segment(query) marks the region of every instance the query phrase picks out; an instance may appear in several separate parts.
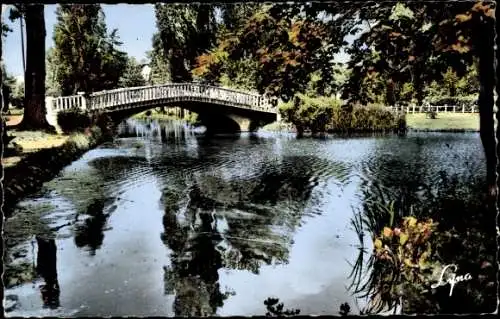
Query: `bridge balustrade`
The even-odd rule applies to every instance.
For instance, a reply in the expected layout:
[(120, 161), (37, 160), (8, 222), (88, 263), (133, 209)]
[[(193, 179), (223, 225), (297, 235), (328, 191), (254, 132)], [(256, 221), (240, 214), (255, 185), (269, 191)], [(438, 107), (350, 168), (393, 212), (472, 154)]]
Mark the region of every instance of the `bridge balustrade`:
[(93, 93), (87, 98), (81, 94), (73, 96), (60, 97), (54, 98), (49, 106), (53, 110), (57, 112), (73, 109), (90, 110), (90, 111), (101, 110), (111, 110), (134, 107), (134, 105), (144, 103), (151, 104), (164, 102), (185, 101), (206, 101), (214, 103), (221, 103), (226, 105), (251, 109), (261, 111), (276, 113), (276, 109), (271, 103), (270, 99), (260, 95), (238, 91), (230, 89), (201, 84), (185, 83), (172, 83), (170, 84), (118, 89)]

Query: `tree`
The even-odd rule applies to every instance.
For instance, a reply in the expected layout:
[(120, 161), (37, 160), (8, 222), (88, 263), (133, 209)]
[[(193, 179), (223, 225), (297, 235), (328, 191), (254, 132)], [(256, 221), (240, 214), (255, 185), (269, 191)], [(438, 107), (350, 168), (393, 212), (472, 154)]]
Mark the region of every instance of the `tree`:
[(24, 14), (26, 25), (26, 48), (27, 56), (25, 78), (25, 98), (23, 119), (18, 127), (22, 129), (36, 130), (41, 129), (45, 130), (51, 128), (46, 119), (45, 94), (45, 78), (46, 74), (45, 63), (45, 39), (46, 35), (44, 13), (44, 5), (34, 4), (30, 5), (25, 5), (20, 12)]
[(127, 66), (119, 82), (119, 87), (125, 88), (126, 87), (134, 87), (147, 85), (146, 84), (145, 80), (141, 72), (142, 71), (141, 67), (137, 62), (135, 58), (129, 57), (127, 62)]
[(209, 53), (201, 55), (198, 59), (197, 67), (193, 72), (199, 77), (214, 79), (221, 73), (230, 73), (234, 60), (249, 60), (255, 62), (256, 70), (255, 86), (260, 92), (279, 97), (285, 101), (289, 100), (297, 93), (303, 93), (307, 91), (309, 83), (313, 74), (320, 74), (321, 83), (316, 83), (320, 88), (331, 81), (332, 59), (334, 53), (338, 51), (337, 44), (339, 40), (328, 24), (328, 19), (319, 20), (317, 16), (299, 15), (301, 9), (300, 5), (280, 5), (275, 4), (261, 6), (235, 30), (227, 32), (219, 42), (217, 47)]
[(11, 103), (12, 99), (12, 91), (14, 91), (16, 82), (14, 78), (6, 72), (5, 64), (2, 62), (0, 68), (1, 66), (1, 74), (3, 75), (2, 82), (2, 104), (3, 106), (1, 111), (4, 113), (8, 112), (9, 104)]
[(459, 78), (454, 70), (450, 67), (443, 76), (443, 81), (444, 87), (447, 92), (448, 96), (455, 96), (457, 93), (457, 86), (459, 79)]
[(157, 24), (159, 35), (153, 39), (153, 46), (158, 46), (158, 37), (161, 42), (164, 55), (169, 67), (171, 80), (174, 82), (192, 82), (192, 77), (191, 70), (194, 66), (197, 57), (212, 47), (215, 41), (216, 29), (214, 6), (210, 5), (195, 4), (183, 5), (155, 4), (155, 9)]
[(154, 33), (152, 40), (152, 50), (147, 53), (148, 58), (150, 62), (151, 72), (151, 82), (154, 84), (163, 84), (169, 82), (171, 78), (170, 76), (169, 69), (170, 69), (168, 60), (166, 59), (166, 55), (164, 54), (161, 39), (159, 33)]
[[(400, 94), (404, 83), (411, 82), (414, 92), (414, 97), (418, 103), (422, 103), (427, 85), (434, 81), (439, 81), (450, 66), (459, 78), (464, 75), (467, 69), (473, 62), (473, 55), (467, 47), (456, 45), (455, 41), (448, 43), (450, 33), (454, 35), (461, 27), (447, 28), (446, 20), (454, 19), (455, 15), (465, 12), (473, 5), (465, 2), (458, 3), (428, 2), (409, 2), (393, 4), (382, 3), (376, 6), (355, 7), (356, 14), (347, 18), (366, 22), (367, 28), (354, 43), (353, 47), (347, 50), (352, 56), (349, 66), (352, 71), (351, 77), (346, 87), (345, 96), (350, 99), (360, 100), (359, 96), (361, 80), (372, 70), (382, 73), (386, 78), (386, 103), (392, 104), (400, 99)], [(352, 27), (355, 32), (357, 27)]]
[(127, 61), (126, 54), (117, 48), (121, 45), (116, 28), (108, 34), (101, 5), (95, 4), (73, 4), (71, 5), (59, 5), (56, 11), (57, 23), (54, 28), (54, 40), (55, 44), (53, 60), (57, 67), (55, 71), (57, 81), (63, 95), (73, 95), (80, 91), (87, 92), (92, 92), (116, 88), (121, 77), (126, 67)]
[[(440, 22), (441, 28), (438, 42), (445, 50), (453, 52), (469, 52), (474, 54), (478, 57), (479, 97), (478, 103), (480, 114), (480, 136), (485, 153), (487, 170), (487, 183), (490, 196), (492, 198), (498, 195), (497, 172), (500, 168), (497, 163), (497, 153), (500, 153), (500, 148), (495, 141), (494, 112), (495, 64), (495, 29), (494, 4), (486, 1), (478, 1), (466, 4), (466, 10), (452, 11), (450, 16)], [(500, 133), (497, 129), (496, 135), (500, 138)]]
[(61, 95), (61, 91), (59, 83), (57, 81), (57, 74), (59, 66), (55, 60), (54, 52), (54, 48), (48, 48), (46, 55), (46, 64), (47, 68), (46, 79), (46, 91), (47, 95), (56, 96)]

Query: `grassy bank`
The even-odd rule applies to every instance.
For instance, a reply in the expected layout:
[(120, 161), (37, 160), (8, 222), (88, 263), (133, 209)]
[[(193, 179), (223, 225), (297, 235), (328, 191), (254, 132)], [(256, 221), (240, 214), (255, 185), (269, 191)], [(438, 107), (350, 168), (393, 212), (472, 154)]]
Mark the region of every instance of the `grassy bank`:
[[(81, 156), (85, 152), (103, 142), (105, 138), (109, 134), (103, 134), (101, 129), (97, 127), (93, 127), (85, 133), (75, 133), (58, 139), (53, 137), (54, 140), (58, 140), (60, 144), (47, 148), (47, 142), (42, 133), (34, 132), (13, 132), (14, 134), (23, 135), (31, 135), (32, 139), (32, 146), (36, 146), (37, 151), (29, 152), (21, 152), (21, 159), (15, 163), (4, 168), (4, 209), (6, 216), (10, 216), (11, 210), (20, 199), (39, 190), (43, 184), (53, 178), (66, 166)], [(38, 133), (38, 139), (32, 137)], [(45, 148), (41, 147), (43, 144)]]
[(406, 114), (406, 119), (408, 128), (418, 131), (447, 131), (451, 132), (458, 131), (479, 131), (479, 114), (459, 113), (438, 113), (437, 118), (433, 119), (426, 118), (426, 113), (419, 113), (417, 114)]
[(68, 139), (70, 135), (54, 134), (36, 131), (9, 131), (8, 134), (14, 138), (11, 142), (17, 151), (13, 154), (4, 153), (2, 160), (2, 164), (5, 169), (14, 165), (15, 165), (28, 155), (43, 149), (58, 147), (64, 144)]

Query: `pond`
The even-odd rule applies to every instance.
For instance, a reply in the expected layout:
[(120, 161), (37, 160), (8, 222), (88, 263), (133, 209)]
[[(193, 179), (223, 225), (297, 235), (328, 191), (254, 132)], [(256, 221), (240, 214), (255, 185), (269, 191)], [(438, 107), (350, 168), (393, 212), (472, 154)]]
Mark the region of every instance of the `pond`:
[[(351, 220), (365, 211), (368, 200), (393, 201), (399, 213), (432, 216), (432, 209), (449, 194), (459, 207), (472, 207), (464, 202), (481, 197), (480, 185), (485, 176), (484, 157), (479, 136), (475, 133), (411, 133), (407, 136), (330, 136), (320, 139), (296, 139), (293, 134), (263, 132), (207, 139), (181, 123), (128, 120), (121, 125), (119, 138), (91, 151), (64, 169), (58, 177), (44, 185), (42, 190), (19, 204), (13, 217), (6, 221), (4, 238), (6, 243), (5, 272), (4, 276), (7, 316), (106, 316), (265, 315), (268, 310), (263, 302), (270, 298), (278, 298), (285, 308), (299, 309), (301, 315), (337, 315), (342, 304), (348, 303), (351, 314), (359, 314), (369, 301), (351, 288), (353, 265), (361, 255), (359, 231), (355, 231)], [(447, 310), (484, 312), (496, 307), (496, 296), (483, 289), (479, 296), (471, 297), (471, 306)], [(478, 254), (469, 246), (460, 246), (471, 251), (466, 262), (476, 264), (495, 256), (495, 251), (485, 248)], [(371, 252), (371, 240), (365, 240), (365, 256)], [(453, 263), (458, 251), (445, 258)], [(488, 228), (474, 233), (484, 233), (487, 238)], [(366, 258), (357, 265), (367, 264)]]

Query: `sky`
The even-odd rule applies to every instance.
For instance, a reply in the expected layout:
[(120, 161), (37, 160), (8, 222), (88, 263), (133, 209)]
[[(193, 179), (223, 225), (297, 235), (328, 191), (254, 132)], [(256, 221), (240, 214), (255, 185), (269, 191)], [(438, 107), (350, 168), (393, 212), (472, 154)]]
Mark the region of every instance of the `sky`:
[[(102, 5), (108, 30), (109, 31), (117, 27), (120, 39), (123, 44), (121, 49), (137, 59), (139, 61), (146, 58), (146, 51), (151, 49), (153, 35), (156, 30), (156, 21), (153, 4), (142, 4), (138, 5), (122, 4), (115, 5)], [(13, 23), (8, 19), (9, 13), (9, 9), (5, 10), (6, 5), (2, 5), (2, 21), (8, 24), (13, 31), (8, 34), (3, 43), (3, 58), (8, 73), (16, 77), (23, 76), (23, 71), (20, 26), (18, 20)], [(46, 48), (48, 49), (54, 45), (53, 36), (53, 31), (56, 20), (56, 16), (55, 12), (57, 5), (45, 5), (46, 40)]]
[[(156, 20), (153, 4), (141, 4), (137, 5), (125, 4), (108, 5), (104, 4), (102, 6), (105, 16), (105, 20), (109, 32), (116, 27), (121, 42), (123, 42), (121, 49), (138, 60), (146, 59), (146, 52), (150, 50), (152, 45), (152, 37), (156, 29)], [(9, 25), (13, 32), (9, 32), (3, 43), (3, 58), (8, 73), (19, 79), (23, 78), (23, 69), (21, 47), (21, 38), (19, 20), (12, 22), (8, 19), (9, 13), (8, 5), (2, 5), (2, 20)], [(57, 5), (45, 5), (46, 41), (46, 50), (54, 45), (53, 36), (53, 31), (56, 20), (56, 16), (55, 12)], [(336, 55), (336, 60), (342, 62), (347, 61), (348, 56), (342, 52)], [(353, 39), (345, 39), (350, 43)]]

